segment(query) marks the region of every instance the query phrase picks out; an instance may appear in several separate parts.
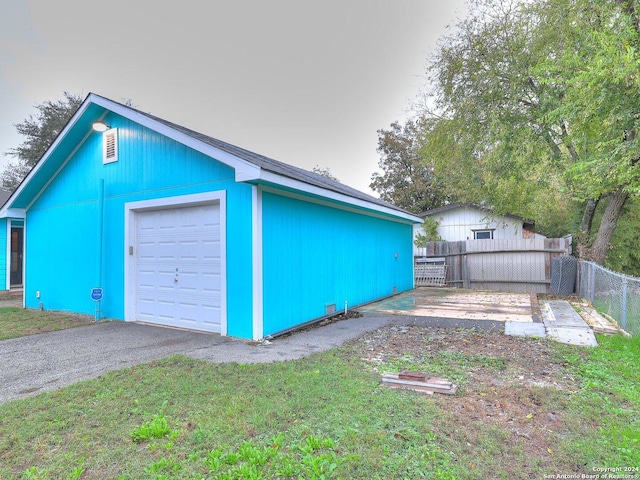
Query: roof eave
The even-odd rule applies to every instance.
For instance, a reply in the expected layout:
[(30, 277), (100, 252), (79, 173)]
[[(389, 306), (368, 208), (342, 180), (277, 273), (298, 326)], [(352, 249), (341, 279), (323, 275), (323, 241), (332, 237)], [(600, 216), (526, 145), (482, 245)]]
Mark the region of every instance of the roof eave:
[[(430, 210), (423, 211), (418, 215), (423, 219), (429, 216), (459, 208), (467, 208), (485, 211), (490, 213), (494, 212), (489, 208), (467, 203), (454, 203), (447, 205)], [(494, 216), (499, 216), (511, 218), (523, 221), (524, 225), (530, 225), (535, 228), (535, 220), (525, 219), (524, 217), (508, 213), (504, 213)]]
[(297, 191), (306, 194), (322, 197), (339, 203), (343, 203), (397, 218), (412, 224), (422, 223), (423, 219), (419, 217), (403, 211), (359, 199), (337, 192), (326, 189), (268, 171), (261, 169), (259, 175), (252, 178), (245, 178), (241, 181), (254, 184), (274, 185)]

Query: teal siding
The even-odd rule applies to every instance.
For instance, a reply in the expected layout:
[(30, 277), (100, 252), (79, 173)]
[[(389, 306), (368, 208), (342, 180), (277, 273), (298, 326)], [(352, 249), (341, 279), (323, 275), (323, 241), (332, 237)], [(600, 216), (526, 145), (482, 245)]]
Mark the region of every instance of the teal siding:
[(353, 306), (392, 295), (395, 287), (397, 292), (413, 289), (412, 229), (410, 225), (265, 192), (263, 196), (263, 255), (264, 335), (273, 334), (324, 315), (327, 305), (335, 304), (338, 310), (343, 309), (345, 301)]
[[(104, 231), (102, 264), (104, 296), (102, 307), (105, 318), (124, 319), (124, 204), (128, 202), (221, 190), (226, 190), (227, 220), (227, 319), (229, 335), (250, 338), (252, 331), (252, 306), (251, 283), (252, 274), (251, 239), (251, 186), (235, 183), (233, 169), (174, 141), (121, 117), (111, 114), (104, 121), (118, 129), (119, 162), (102, 165), (102, 134), (91, 133), (47, 188), (27, 211), (26, 266), (25, 298), (27, 307), (37, 308), (42, 301), (43, 308), (93, 314), (95, 306), (89, 295), (90, 289), (98, 285), (99, 219), (99, 204), (100, 180), (104, 178)], [(40, 299), (36, 298), (36, 292), (40, 292)]]
[(7, 272), (7, 268), (9, 259), (7, 257), (7, 244), (8, 240), (7, 229), (7, 222), (12, 221), (9, 219), (1, 219), (0, 222), (0, 291), (6, 290), (7, 280), (6, 276)]

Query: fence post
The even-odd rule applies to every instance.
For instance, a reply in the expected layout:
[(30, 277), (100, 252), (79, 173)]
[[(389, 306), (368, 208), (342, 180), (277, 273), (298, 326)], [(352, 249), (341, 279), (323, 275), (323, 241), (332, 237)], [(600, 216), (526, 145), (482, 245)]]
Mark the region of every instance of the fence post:
[(467, 255), (465, 254), (466, 255), (462, 255), (462, 266), (461, 268), (462, 272), (463, 288), (468, 289), (470, 288), (470, 279), (467, 261)]
[(626, 327), (627, 313), (627, 288), (628, 284), (627, 279), (623, 276), (622, 287), (622, 292), (621, 319), (622, 329), (626, 331), (627, 325)]

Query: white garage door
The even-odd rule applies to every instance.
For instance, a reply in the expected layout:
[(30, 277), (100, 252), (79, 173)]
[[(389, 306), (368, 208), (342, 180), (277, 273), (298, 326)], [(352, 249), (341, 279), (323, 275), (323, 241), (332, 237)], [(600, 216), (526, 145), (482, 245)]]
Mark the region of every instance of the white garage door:
[(135, 304), (137, 320), (170, 326), (221, 333), (221, 282), (220, 209), (218, 204), (138, 212), (136, 216), (136, 293)]

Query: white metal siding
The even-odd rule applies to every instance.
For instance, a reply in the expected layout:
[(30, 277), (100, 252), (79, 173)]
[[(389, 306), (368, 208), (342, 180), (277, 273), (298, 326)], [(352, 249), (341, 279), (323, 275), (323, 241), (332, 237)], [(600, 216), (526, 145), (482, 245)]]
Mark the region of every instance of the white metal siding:
[(135, 307), (137, 320), (165, 325), (219, 333), (221, 328), (221, 282), (220, 207), (216, 204), (137, 212), (136, 218), (136, 290)]
[[(485, 211), (466, 207), (462, 207), (447, 211), (432, 215), (434, 219), (439, 222), (438, 233), (444, 241), (453, 241), (474, 240), (474, 230), (484, 230), (489, 229), (493, 230), (493, 239), (523, 239), (523, 234), (522, 221), (507, 217), (491, 217), (489, 213)], [(414, 225), (414, 238), (418, 233), (423, 234), (422, 225)], [(414, 255), (420, 255), (420, 249), (415, 248)], [(544, 238), (544, 237), (536, 235), (536, 237)]]
[(522, 221), (518, 221), (507, 217), (491, 217), (489, 213), (485, 211), (467, 208), (459, 208), (436, 215), (437, 219), (440, 223), (438, 230), (441, 237), (447, 241), (474, 240), (473, 230), (494, 229), (493, 239), (522, 239)]

